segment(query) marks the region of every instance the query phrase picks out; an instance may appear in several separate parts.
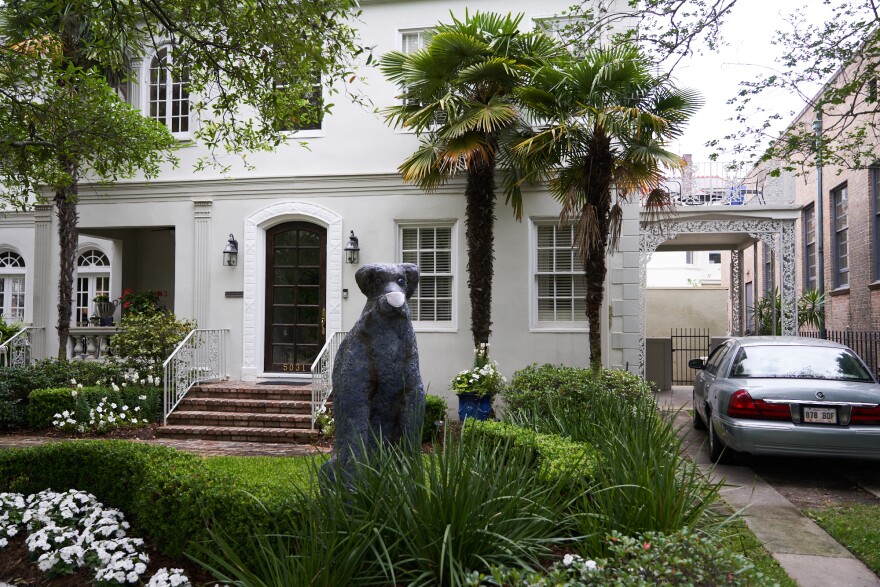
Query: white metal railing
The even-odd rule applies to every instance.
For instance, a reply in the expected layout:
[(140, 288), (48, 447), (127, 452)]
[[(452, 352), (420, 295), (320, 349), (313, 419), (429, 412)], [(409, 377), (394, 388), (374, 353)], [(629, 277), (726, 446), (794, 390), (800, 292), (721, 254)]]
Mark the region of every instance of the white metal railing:
[(212, 380), (219, 380), (227, 378), (226, 365), (225, 335), (228, 329), (195, 329), (188, 334), (163, 364), (164, 378), (164, 392), (163, 425), (167, 423), (167, 417), (176, 407), (193, 385)]
[(30, 364), (31, 354), (30, 331), (35, 329), (29, 326), (23, 327), (15, 334), (0, 345), (0, 366), (21, 367)]
[(332, 391), (332, 371), (339, 345), (347, 333), (343, 332), (336, 332), (329, 338), (311, 366), (311, 429), (314, 429), (317, 416), (325, 405)]
[(796, 186), (794, 174), (781, 168), (778, 163), (772, 162), (761, 168), (753, 167), (749, 165), (715, 162), (689, 162), (683, 169), (675, 171), (660, 182), (660, 187), (669, 194), (672, 205), (687, 207), (692, 206), (720, 206), (724, 207), (750, 205), (771, 206), (793, 204)]

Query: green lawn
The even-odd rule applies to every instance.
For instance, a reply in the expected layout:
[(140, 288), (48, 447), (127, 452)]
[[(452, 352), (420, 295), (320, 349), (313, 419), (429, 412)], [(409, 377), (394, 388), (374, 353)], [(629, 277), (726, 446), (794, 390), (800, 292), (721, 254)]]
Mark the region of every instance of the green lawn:
[(274, 488), (285, 488), (295, 484), (303, 488), (308, 487), (314, 471), (330, 455), (318, 455), (302, 457), (249, 457), (225, 456), (205, 457), (204, 461), (208, 467), (214, 470), (231, 474), (250, 484)]
[(876, 505), (857, 505), (837, 506), (825, 509), (815, 509), (805, 512), (833, 537), (851, 551), (869, 567), (876, 574), (880, 574), (880, 506)]
[(723, 528), (719, 535), (721, 543), (734, 552), (744, 555), (766, 579), (765, 585), (777, 584), (781, 587), (797, 587), (796, 582), (788, 576), (784, 570), (749, 529), (741, 517)]

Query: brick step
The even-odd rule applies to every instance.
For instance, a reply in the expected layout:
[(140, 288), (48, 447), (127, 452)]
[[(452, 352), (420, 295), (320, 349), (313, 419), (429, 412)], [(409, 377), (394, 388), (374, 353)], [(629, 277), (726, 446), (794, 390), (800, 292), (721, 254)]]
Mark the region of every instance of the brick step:
[(320, 437), (317, 430), (285, 428), (237, 427), (178, 425), (168, 425), (158, 429), (157, 435), (162, 438), (189, 440), (204, 440), (250, 442), (285, 443), (307, 443), (315, 441)]
[(259, 400), (311, 401), (311, 388), (307, 386), (295, 387), (273, 386), (236, 387), (216, 386), (195, 386), (187, 393), (187, 397), (194, 398), (213, 398)]
[(309, 428), (311, 424), (311, 414), (276, 414), (254, 413), (222, 412), (192, 411), (176, 411), (168, 416), (168, 425), (193, 426), (208, 426), (258, 428)]
[(311, 414), (311, 402), (300, 400), (281, 400), (247, 399), (204, 397), (192, 397), (188, 394), (177, 407), (175, 412), (203, 411), (208, 412), (250, 413), (273, 414)]

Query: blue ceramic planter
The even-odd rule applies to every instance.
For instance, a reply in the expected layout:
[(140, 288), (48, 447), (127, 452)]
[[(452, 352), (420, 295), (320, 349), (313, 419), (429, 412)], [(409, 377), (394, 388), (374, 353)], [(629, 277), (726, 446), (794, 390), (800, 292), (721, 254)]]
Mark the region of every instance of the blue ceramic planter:
[(480, 421), (487, 420), (491, 412), (491, 405), (492, 397), (488, 395), (479, 396), (472, 393), (459, 393), (457, 395), (459, 402), (458, 414), (461, 421), (463, 421), (467, 418), (474, 418)]

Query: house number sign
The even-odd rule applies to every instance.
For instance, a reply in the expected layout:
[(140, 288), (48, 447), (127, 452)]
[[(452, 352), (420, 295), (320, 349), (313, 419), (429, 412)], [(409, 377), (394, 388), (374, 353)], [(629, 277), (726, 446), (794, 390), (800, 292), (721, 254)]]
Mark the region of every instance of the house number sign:
[(310, 364), (282, 364), (282, 370), (286, 372), (310, 372), (311, 366)]

